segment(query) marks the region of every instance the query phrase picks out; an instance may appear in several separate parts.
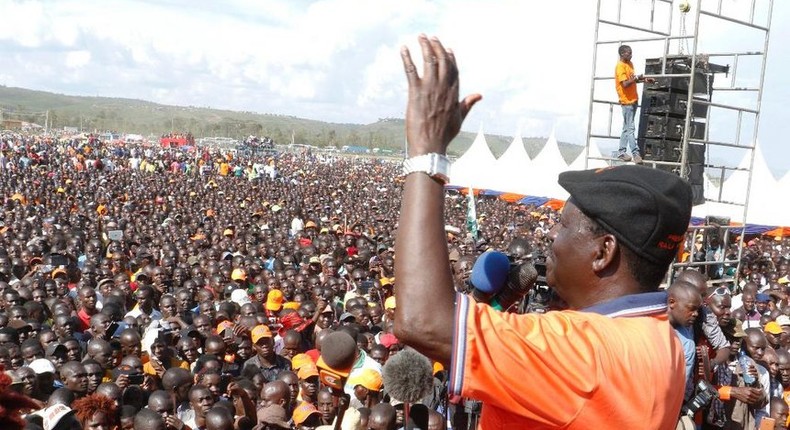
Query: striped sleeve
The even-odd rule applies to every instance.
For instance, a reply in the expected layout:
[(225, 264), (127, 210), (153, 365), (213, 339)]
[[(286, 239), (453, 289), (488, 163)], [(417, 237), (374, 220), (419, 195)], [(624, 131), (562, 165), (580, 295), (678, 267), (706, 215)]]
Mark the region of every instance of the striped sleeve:
[(465, 364), (467, 333), (467, 325), (469, 309), (471, 305), (471, 301), (470, 297), (464, 294), (456, 293), (456, 300), (452, 352), (450, 372), (449, 387), (450, 394), (460, 396), (462, 391)]

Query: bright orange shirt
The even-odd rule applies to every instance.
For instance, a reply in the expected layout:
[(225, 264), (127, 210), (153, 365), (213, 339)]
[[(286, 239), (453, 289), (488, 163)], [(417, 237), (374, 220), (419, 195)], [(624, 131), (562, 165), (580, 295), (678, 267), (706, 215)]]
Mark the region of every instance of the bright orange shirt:
[(637, 86), (635, 83), (625, 88), (622, 83), (630, 78), (635, 72), (631, 62), (623, 62), (621, 59), (617, 64), (615, 72), (615, 84), (620, 104), (633, 104), (638, 102)]
[(547, 429), (637, 429), (675, 429), (684, 395), (685, 369), (683, 349), (666, 317), (666, 293), (647, 293), (622, 298), (603, 304), (604, 308), (586, 311), (556, 311), (545, 314), (516, 314), (499, 312), (484, 304), (477, 304), (467, 296), (458, 294), (449, 394), (473, 398), (483, 402), (480, 428)]
[[(190, 366), (188, 362), (172, 357), (171, 358), (170, 368), (177, 367), (184, 368), (182, 369), (190, 370)], [(144, 363), (143, 368), (145, 374), (154, 375), (158, 375), (155, 369), (149, 360), (148, 362)]]

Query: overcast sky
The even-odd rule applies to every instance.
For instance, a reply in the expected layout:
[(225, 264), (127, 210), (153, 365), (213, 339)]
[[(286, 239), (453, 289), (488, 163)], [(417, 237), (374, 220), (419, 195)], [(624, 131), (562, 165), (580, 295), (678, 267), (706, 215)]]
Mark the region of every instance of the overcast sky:
[[(596, 2), (592, 0), (541, 1), (422, 1), (418, 0), (376, 1), (348, 0), (300, 1), (224, 0), (95, 1), (91, 0), (25, 1), (0, 0), (0, 84), (78, 95), (138, 98), (167, 104), (188, 105), (281, 114), (338, 122), (368, 123), (384, 117), (402, 117), (405, 105), (405, 83), (398, 51), (406, 43), (418, 54), (417, 33), (437, 34), (447, 46), (454, 48), (459, 62), (463, 92), (481, 92), (485, 98), (467, 119), (466, 130), (512, 135), (520, 130), (523, 136), (547, 136), (554, 128), (560, 140), (584, 145), (588, 113)], [(778, 176), (787, 170), (789, 122), (785, 105), (790, 96), (790, 12), (790, 0), (775, 1), (759, 138), (770, 167)], [(744, 36), (735, 28), (714, 23), (703, 27), (708, 42), (701, 42), (701, 51), (729, 52), (762, 48), (760, 36)], [(661, 55), (661, 46), (634, 44), (634, 65), (641, 72), (646, 57)], [(622, 0), (624, 18), (643, 22), (645, 0)], [(616, 48), (598, 50), (598, 74), (609, 74), (617, 60)], [(745, 83), (754, 85), (759, 77), (742, 62)], [(725, 7), (737, 8), (752, 2), (744, 0), (724, 0)], [(628, 38), (628, 34), (610, 33), (612, 38)]]

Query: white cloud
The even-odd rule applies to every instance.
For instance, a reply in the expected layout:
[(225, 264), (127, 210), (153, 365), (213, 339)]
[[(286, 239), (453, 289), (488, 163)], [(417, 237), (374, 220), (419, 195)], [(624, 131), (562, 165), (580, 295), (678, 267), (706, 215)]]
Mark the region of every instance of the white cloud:
[(91, 58), (91, 53), (86, 50), (80, 50), (76, 51), (71, 51), (66, 54), (65, 63), (66, 67), (71, 68), (80, 68), (86, 66), (90, 62)]

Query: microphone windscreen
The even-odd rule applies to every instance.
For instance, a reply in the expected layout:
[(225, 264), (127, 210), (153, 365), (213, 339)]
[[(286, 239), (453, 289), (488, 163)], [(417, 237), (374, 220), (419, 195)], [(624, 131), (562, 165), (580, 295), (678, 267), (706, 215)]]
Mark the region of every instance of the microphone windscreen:
[(537, 270), (533, 264), (529, 263), (523, 263), (511, 270), (506, 285), (495, 298), (496, 301), (502, 310), (506, 310), (525, 296), (534, 285), (537, 280), (538, 275)]
[(416, 403), (428, 395), (433, 387), (433, 366), (428, 358), (412, 349), (404, 349), (388, 359), (383, 369), (384, 387), (393, 399), (406, 403)]
[(470, 282), (475, 289), (487, 294), (496, 294), (504, 285), (508, 274), (510, 262), (508, 258), (504, 253), (496, 251), (488, 251), (479, 256), (474, 265), (470, 277)]

